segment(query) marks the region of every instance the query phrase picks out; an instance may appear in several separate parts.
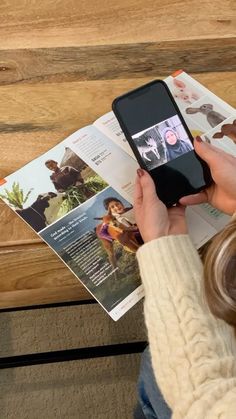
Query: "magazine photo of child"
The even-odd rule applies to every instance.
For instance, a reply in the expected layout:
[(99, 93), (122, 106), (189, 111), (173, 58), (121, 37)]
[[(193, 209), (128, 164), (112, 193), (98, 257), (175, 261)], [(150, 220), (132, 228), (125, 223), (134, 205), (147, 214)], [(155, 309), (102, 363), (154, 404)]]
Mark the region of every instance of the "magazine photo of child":
[(101, 224), (96, 227), (96, 231), (97, 235), (101, 240), (105, 249), (110, 257), (110, 260), (113, 266), (117, 266), (113, 251), (113, 242), (117, 241), (125, 250), (131, 253), (135, 253), (143, 242), (136, 224), (134, 220), (133, 210), (133, 206), (126, 207), (118, 197), (111, 196), (104, 199), (103, 204), (106, 211), (107, 209), (107, 214), (99, 218), (103, 221)]
[(79, 278), (86, 287), (105, 308), (109, 312), (115, 307), (127, 296), (140, 286), (140, 279), (135, 254), (141, 243), (141, 238), (137, 227), (134, 221), (133, 206), (111, 187), (107, 187), (71, 211), (63, 218), (52, 224), (42, 231), (40, 235), (58, 254), (61, 258)]

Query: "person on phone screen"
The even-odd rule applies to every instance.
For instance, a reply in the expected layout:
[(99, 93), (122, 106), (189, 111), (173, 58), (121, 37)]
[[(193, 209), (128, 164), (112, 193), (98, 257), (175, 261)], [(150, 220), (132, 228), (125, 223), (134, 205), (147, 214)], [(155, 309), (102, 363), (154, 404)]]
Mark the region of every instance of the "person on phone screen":
[[(139, 408), (135, 413), (135, 418), (182, 419), (232, 419), (236, 417), (236, 198), (236, 158), (209, 144), (204, 143), (199, 136), (194, 142), (195, 151), (209, 165), (214, 183), (202, 192), (181, 198), (180, 205), (167, 209), (157, 196), (153, 180), (146, 171), (139, 169), (135, 187), (134, 207), (136, 221), (145, 244), (136, 252), (145, 292), (144, 312), (148, 333), (149, 349), (144, 352), (139, 383)], [(203, 266), (198, 253), (189, 237), (185, 215), (185, 206), (204, 203), (208, 203), (232, 217), (226, 227), (212, 239), (205, 257)]]
[(169, 127), (168, 127), (161, 131), (161, 133), (163, 138), (165, 142), (167, 153), (167, 161), (173, 160), (174, 159), (192, 150), (193, 148), (191, 144), (187, 142), (180, 139), (178, 135), (177, 131)]

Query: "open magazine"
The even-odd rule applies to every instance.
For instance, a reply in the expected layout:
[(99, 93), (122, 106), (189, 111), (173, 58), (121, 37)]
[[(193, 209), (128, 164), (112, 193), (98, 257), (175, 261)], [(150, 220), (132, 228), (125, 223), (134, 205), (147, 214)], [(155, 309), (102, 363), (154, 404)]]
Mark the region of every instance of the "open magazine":
[[(134, 252), (143, 243), (135, 223), (132, 204), (135, 177), (138, 164), (113, 113), (109, 112), (101, 117), (92, 124), (77, 131), (53, 148), (6, 178), (0, 180), (0, 196), (23, 220), (29, 224), (63, 261), (114, 320), (117, 320), (144, 296)], [(190, 130), (194, 136), (199, 135), (205, 140), (236, 156), (236, 146), (230, 137), (223, 136), (221, 128), (225, 124), (233, 124), (236, 118), (236, 111), (184, 72), (178, 72), (165, 80), (173, 94)], [(228, 216), (205, 204), (187, 208), (187, 218), (190, 236), (198, 249), (221, 230), (229, 220)], [(176, 121), (163, 121), (167, 127), (172, 124), (171, 128), (181, 135), (181, 128)], [(157, 123), (155, 128), (157, 144), (161, 134)]]

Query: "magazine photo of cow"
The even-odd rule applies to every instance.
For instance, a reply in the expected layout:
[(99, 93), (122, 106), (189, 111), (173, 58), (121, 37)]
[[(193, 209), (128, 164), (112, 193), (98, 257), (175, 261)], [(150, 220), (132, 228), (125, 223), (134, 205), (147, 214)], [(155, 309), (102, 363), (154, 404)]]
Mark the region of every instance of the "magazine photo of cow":
[(106, 182), (98, 175), (76, 154), (71, 149), (60, 144), (21, 169), (15, 174), (8, 176), (4, 185), (0, 187), (0, 197), (26, 222), (37, 232), (45, 228), (102, 190), (107, 186)]

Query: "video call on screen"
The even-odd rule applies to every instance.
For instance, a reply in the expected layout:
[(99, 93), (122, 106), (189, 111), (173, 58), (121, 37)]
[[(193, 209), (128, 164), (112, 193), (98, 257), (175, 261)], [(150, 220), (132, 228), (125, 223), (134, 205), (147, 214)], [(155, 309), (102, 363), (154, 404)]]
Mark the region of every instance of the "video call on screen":
[(132, 138), (144, 163), (149, 171), (150, 170), (154, 169), (170, 161), (175, 159), (188, 152), (193, 150), (193, 146), (178, 115), (177, 114), (133, 135)]

